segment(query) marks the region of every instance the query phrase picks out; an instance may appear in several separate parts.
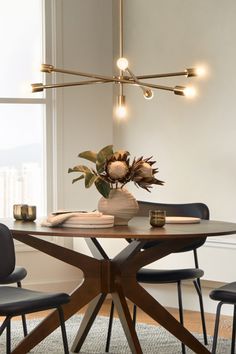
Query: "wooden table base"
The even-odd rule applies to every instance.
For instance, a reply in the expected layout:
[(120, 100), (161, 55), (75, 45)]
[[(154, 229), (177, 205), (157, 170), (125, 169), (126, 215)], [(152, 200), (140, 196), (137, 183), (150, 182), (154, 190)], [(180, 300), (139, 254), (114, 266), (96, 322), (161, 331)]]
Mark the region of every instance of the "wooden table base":
[[(71, 302), (63, 306), (66, 321), (88, 303), (89, 305), (72, 346), (72, 352), (79, 352), (94, 321), (107, 295), (111, 294), (129, 345), (130, 349), (133, 354), (143, 354), (132, 320), (128, 307), (126, 299), (129, 299), (182, 342), (196, 353), (202, 354), (211, 353), (155, 299), (136, 281), (136, 273), (140, 268), (173, 252), (193, 242), (193, 239), (164, 240), (154, 247), (142, 250), (146, 240), (135, 240), (130, 243), (116, 256), (112, 259), (109, 258), (95, 237), (86, 240), (93, 255), (93, 258), (28, 234), (23, 235), (15, 234), (14, 238), (47, 254), (76, 267), (82, 270), (84, 274), (84, 282), (74, 290), (71, 295)], [(14, 354), (23, 354), (28, 352), (42, 340), (55, 330), (59, 326), (59, 322), (56, 310), (48, 316), (26, 337), (17, 346), (12, 352)]]

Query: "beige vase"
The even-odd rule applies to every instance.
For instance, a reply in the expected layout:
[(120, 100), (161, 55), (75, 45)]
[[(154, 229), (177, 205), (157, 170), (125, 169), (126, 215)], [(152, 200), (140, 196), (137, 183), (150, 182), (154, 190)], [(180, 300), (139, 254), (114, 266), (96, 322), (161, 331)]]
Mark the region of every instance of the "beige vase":
[(106, 215), (114, 215), (114, 225), (127, 225), (130, 219), (137, 214), (139, 208), (138, 204), (136, 200), (131, 193), (130, 193), (125, 189), (112, 189), (109, 194), (109, 198), (105, 198), (103, 197), (99, 200), (98, 205), (98, 210)]

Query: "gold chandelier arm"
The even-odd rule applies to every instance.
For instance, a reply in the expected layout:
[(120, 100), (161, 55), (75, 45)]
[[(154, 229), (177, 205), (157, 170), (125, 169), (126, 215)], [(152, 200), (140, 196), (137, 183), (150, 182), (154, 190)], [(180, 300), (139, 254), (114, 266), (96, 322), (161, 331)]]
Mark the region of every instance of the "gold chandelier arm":
[[(44, 90), (44, 89), (59, 88), (77, 86), (81, 86), (91, 84), (108, 83), (113, 81), (95, 80), (87, 80), (85, 81), (79, 82), (61, 83), (55, 84), (45, 85), (41, 83), (37, 83), (31, 84), (32, 90), (32, 92), (40, 92)], [(141, 82), (137, 83), (135, 81), (127, 80), (117, 79), (121, 84), (121, 88), (123, 93), (123, 88), (122, 83), (126, 83), (137, 86), (143, 86), (164, 90), (171, 91), (178, 95), (185, 95), (184, 93), (185, 87), (183, 86), (179, 86), (171, 87), (159, 85), (150, 84), (145, 82)]]
[(149, 79), (171, 77), (180, 76), (193, 77), (198, 76), (197, 69), (195, 68), (188, 68), (183, 71), (179, 72), (167, 73), (159, 74), (141, 75), (137, 76), (137, 78), (138, 80), (143, 79)]
[(142, 85), (143, 86), (157, 89), (170, 91), (174, 91), (174, 87), (172, 87), (161, 85), (157, 85), (145, 82), (143, 82), (139, 81), (139, 85)]
[(187, 76), (187, 75), (186, 71), (182, 71), (184, 72), (168, 73), (158, 74), (142, 75), (137, 76), (137, 78), (138, 80), (147, 79), (164, 78), (166, 77), (183, 76)]
[(44, 90), (45, 89), (58, 88), (62, 87), (81, 86), (91, 84), (108, 83), (113, 81), (103, 80), (85, 80), (87, 81), (74, 82), (62, 83), (45, 85), (42, 83), (37, 83), (31, 84), (32, 90), (32, 92), (39, 92)]
[(110, 82), (114, 81), (118, 81), (119, 83), (119, 80), (117, 80), (113, 77), (111, 76), (107, 76), (96, 74), (83, 72), (75, 71), (59, 68), (57, 68), (50, 64), (42, 64), (41, 67), (41, 71), (43, 72), (50, 73), (55, 72), (72, 75), (85, 77), (97, 79)]
[(139, 80), (139, 83), (143, 86), (144, 86), (157, 89), (169, 91), (175, 92), (173, 93), (177, 95), (186, 96), (187, 94), (186, 89), (188, 89), (184, 86), (178, 86), (172, 87), (160, 85), (151, 84), (144, 82), (140, 82)]

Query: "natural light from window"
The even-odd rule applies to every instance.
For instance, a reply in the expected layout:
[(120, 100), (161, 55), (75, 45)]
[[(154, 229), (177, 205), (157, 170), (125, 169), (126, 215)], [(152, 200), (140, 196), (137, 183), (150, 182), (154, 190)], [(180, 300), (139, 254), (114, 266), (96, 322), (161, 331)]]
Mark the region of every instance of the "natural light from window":
[(24, 203), (37, 206), (37, 214), (42, 215), (45, 211), (44, 159), (45, 100), (42, 94), (32, 94), (30, 90), (30, 82), (42, 82), (42, 75), (39, 70), (40, 64), (43, 60), (43, 0), (0, 0), (0, 40), (1, 48), (0, 65), (2, 69), (0, 78), (0, 120), (1, 124), (0, 139), (0, 217), (12, 217), (13, 204)]

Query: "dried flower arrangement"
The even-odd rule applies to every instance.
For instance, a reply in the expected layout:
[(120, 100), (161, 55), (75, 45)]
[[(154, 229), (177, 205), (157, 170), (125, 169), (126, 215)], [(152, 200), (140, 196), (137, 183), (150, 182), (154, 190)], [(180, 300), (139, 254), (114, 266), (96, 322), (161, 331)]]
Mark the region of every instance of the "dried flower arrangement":
[(155, 178), (154, 175), (158, 172), (158, 168), (152, 168), (156, 161), (151, 161), (152, 157), (146, 158), (141, 157), (133, 159), (132, 164), (130, 161), (130, 152), (122, 150), (113, 151), (113, 145), (109, 145), (100, 150), (98, 153), (91, 151), (86, 151), (82, 152), (77, 156), (95, 163), (95, 169), (82, 165), (78, 165), (68, 169), (68, 173), (75, 172), (83, 173), (77, 178), (73, 179), (72, 184), (83, 179), (85, 180), (85, 187), (88, 188), (94, 184), (103, 197), (108, 198), (111, 189), (123, 188), (128, 182), (133, 181), (135, 185), (149, 191), (153, 184), (159, 185), (163, 185), (164, 182)]

